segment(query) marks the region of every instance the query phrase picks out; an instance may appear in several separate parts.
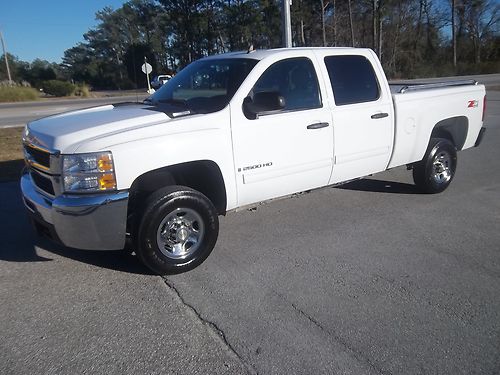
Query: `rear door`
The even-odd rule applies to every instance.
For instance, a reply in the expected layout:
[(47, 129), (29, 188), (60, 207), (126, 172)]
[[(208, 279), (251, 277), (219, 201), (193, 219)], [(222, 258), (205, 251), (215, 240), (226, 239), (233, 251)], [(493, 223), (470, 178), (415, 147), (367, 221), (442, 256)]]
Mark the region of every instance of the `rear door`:
[[(317, 51), (318, 58), (323, 61), (323, 76), (328, 78), (327, 89), (334, 100), (330, 103), (332, 110), (335, 155), (332, 175), (329, 182), (331, 184), (344, 181), (382, 171), (387, 168), (392, 150), (394, 117), (391, 97), (384, 74), (379, 65), (373, 66), (371, 61), (375, 60), (368, 49), (356, 51), (346, 49), (339, 52)], [(378, 79), (377, 75), (381, 77), (381, 83)]]

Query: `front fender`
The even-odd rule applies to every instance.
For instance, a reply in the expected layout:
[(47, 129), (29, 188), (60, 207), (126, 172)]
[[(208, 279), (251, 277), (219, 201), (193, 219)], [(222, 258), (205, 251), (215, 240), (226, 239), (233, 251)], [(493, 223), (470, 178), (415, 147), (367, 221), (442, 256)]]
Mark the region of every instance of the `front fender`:
[(136, 178), (150, 171), (173, 165), (200, 160), (210, 160), (217, 164), (221, 171), (226, 189), (228, 209), (235, 207), (237, 202), (234, 168), (233, 162), (229, 108), (215, 113), (190, 116), (171, 120), (165, 123), (158, 124), (95, 140), (81, 148), (77, 151), (82, 152), (101, 150), (111, 151), (114, 159), (118, 189), (129, 189)]

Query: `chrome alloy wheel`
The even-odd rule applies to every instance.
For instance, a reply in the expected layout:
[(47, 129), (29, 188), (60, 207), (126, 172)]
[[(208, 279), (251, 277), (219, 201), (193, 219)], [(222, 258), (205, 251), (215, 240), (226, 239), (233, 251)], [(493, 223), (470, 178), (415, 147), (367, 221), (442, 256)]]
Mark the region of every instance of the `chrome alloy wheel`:
[(452, 165), (452, 161), (451, 157), (448, 152), (442, 151), (438, 151), (434, 158), (433, 162), (433, 166), (432, 179), (436, 182), (434, 183), (440, 184), (448, 182), (452, 177), (453, 173), (451, 169)]
[(166, 216), (161, 222), (157, 231), (157, 245), (161, 252), (167, 257), (173, 259), (183, 259), (196, 252), (201, 245), (204, 237), (205, 231), (203, 220), (197, 212), (188, 208), (177, 208)]

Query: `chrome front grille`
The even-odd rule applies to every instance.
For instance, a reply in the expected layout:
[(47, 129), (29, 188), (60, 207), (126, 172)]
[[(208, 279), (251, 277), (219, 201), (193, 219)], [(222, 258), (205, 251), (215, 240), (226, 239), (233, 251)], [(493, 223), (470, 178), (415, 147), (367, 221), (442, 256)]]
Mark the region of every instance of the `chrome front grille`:
[(24, 146), (25, 160), (29, 165), (44, 171), (50, 171), (50, 158), (51, 154), (47, 151), (43, 149), (30, 144), (25, 143)]
[(34, 184), (39, 191), (48, 195), (53, 196), (58, 195), (60, 192), (59, 183), (60, 181), (58, 169), (59, 163), (58, 153), (47, 150), (25, 140), (24, 145), (24, 154), (29, 173)]
[(48, 194), (52, 196), (56, 195), (55, 194), (54, 188), (51, 177), (43, 174), (35, 170), (31, 170), (30, 175), (34, 183), (39, 189)]

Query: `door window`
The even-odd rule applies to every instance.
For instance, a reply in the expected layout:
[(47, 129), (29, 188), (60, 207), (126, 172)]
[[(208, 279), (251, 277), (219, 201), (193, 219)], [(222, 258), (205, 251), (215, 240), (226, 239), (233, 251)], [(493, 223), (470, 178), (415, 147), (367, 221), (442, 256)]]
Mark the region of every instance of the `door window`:
[(328, 56), (324, 59), (328, 72), (334, 95), (336, 106), (374, 101), (378, 100), (380, 95), (379, 91), (379, 87), (374, 70), (369, 60), (363, 56), (355, 55), (345, 55), (341, 56)]
[(285, 104), (284, 110), (287, 111), (317, 108), (321, 107), (321, 99), (317, 76), (312, 62), (306, 57), (286, 59), (275, 63), (266, 70), (259, 79), (249, 94), (252, 99), (254, 94), (260, 92), (276, 92), (284, 98)]

